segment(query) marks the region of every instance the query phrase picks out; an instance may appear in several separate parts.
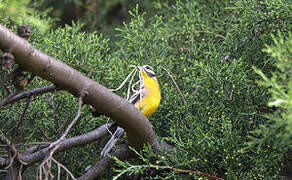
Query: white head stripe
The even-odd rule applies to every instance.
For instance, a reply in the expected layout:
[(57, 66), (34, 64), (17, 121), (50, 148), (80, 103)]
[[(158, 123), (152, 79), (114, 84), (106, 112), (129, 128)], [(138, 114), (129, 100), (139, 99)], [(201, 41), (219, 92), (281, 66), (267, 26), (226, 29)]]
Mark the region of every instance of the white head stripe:
[(151, 77), (155, 77), (155, 73), (152, 67), (148, 65), (144, 65), (143, 67), (142, 65), (143, 70)]

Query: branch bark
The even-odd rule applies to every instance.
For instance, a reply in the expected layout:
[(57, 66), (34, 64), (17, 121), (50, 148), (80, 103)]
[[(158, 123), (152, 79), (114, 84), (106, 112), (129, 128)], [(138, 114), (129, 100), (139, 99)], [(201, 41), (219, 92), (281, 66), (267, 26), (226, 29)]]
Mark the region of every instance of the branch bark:
[(7, 104), (18, 101), (25, 98), (28, 98), (34, 95), (39, 95), (44, 93), (51, 92), (57, 89), (58, 88), (54, 85), (49, 85), (49, 86), (38, 88), (23, 92), (16, 95), (10, 99), (11, 100), (5, 103)]
[[(80, 177), (79, 176), (78, 180), (92, 180), (97, 176), (101, 174), (107, 166), (114, 163), (114, 160), (107, 156), (98, 161), (94, 166), (93, 166), (84, 174)], [(132, 153), (130, 151), (128, 148), (128, 146), (123, 144), (116, 152), (112, 152), (111, 155), (116, 157), (120, 160), (124, 160), (130, 157)]]
[[(57, 147), (56, 152), (60, 152), (71, 148), (81, 146), (95, 141), (103, 137), (108, 133), (108, 129), (110, 129), (112, 125), (112, 123), (107, 123), (92, 131), (82, 135), (73, 137), (68, 139), (66, 139), (60, 143), (58, 149)], [(32, 146), (22, 153), (17, 155), (20, 161), (26, 163), (25, 167), (22, 169), (24, 170), (28, 167), (40, 161), (45, 158), (45, 157), (50, 151), (51, 149), (49, 144), (45, 145), (40, 145)], [(0, 168), (8, 167), (11, 162), (11, 159), (7, 158), (0, 157)], [(13, 175), (14, 172), (14, 174), (18, 174), (17, 170), (19, 170), (19, 166), (14, 166), (12, 169), (16, 170), (4, 177), (9, 180)], [(0, 136), (2, 141), (6, 144), (9, 145), (9, 143), (4, 137)], [(15, 148), (14, 147), (14, 151), (17, 152)]]
[[(82, 135), (73, 137), (65, 140), (61, 142), (56, 152), (64, 151), (65, 150), (74, 147), (82, 146), (83, 145), (88, 144), (101, 138), (107, 134), (108, 132), (108, 128), (112, 127), (111, 126), (111, 123), (107, 124), (106, 124), (90, 132)], [(29, 166), (41, 160), (49, 153), (50, 149), (51, 149), (49, 145), (47, 147), (40, 150), (38, 150), (30, 154), (28, 153), (24, 154), (21, 154), (21, 160), (27, 163), (28, 167)]]
[(113, 120), (126, 131), (130, 145), (138, 149), (142, 148), (144, 143), (150, 143), (155, 151), (159, 151), (159, 147), (153, 130), (150, 123), (141, 112), (136, 109), (133, 105), (117, 95), (113, 93), (103, 86), (83, 75), (79, 72), (60, 61), (43, 53), (35, 48), (25, 40), (21, 38), (0, 24), (0, 49), (4, 51), (9, 50), (15, 57), (15, 62), (26, 70), (53, 83), (57, 86), (71, 93), (76, 96), (79, 96), (81, 92), (87, 92), (84, 98), (84, 102), (93, 106), (93, 107)]

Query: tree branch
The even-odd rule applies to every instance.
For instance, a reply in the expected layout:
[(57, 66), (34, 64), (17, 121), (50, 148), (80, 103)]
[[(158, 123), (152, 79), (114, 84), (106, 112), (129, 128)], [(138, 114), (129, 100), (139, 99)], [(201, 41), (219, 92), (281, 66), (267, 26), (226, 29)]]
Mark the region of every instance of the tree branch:
[[(66, 136), (77, 121), (79, 118), (81, 114), (82, 104), (82, 99), (84, 95), (85, 94), (81, 95), (80, 96), (78, 102), (78, 108), (76, 114), (76, 115), (65, 131), (60, 138), (56, 141), (50, 144), (49, 149), (50, 147), (50, 150), (46, 156), (45, 160), (41, 163), (39, 168), (40, 172), (40, 176), (44, 170), (45, 174), (49, 174), (50, 173), (50, 169), (46, 170), (45, 165), (50, 165), (52, 160), (53, 160), (53, 155), (55, 151), (59, 148), (61, 142), (64, 141)], [(73, 175), (72, 177), (74, 177)]]
[[(58, 152), (75, 147), (81, 146), (87, 144), (88, 144), (101, 138), (107, 134), (108, 132), (108, 128), (110, 128), (112, 124), (113, 123), (109, 123), (103, 125), (96, 129), (88, 133), (78, 136), (73, 137), (68, 139), (66, 139), (60, 143), (60, 145), (56, 151), (57, 152)], [(32, 153), (26, 153), (21, 154), (21, 157), (22, 161), (26, 162), (29, 166), (43, 159), (48, 152), (49, 154), (50, 149), (49, 144), (48, 146), (40, 150), (34, 151), (36, 150), (38, 146), (29, 148), (32, 149)]]
[(0, 25), (0, 48), (4, 51), (9, 50), (15, 57), (15, 62), (28, 71), (51, 82), (76, 96), (77, 96), (83, 91), (89, 92), (84, 98), (84, 102), (91, 105), (102, 113), (111, 118), (126, 131), (130, 145), (138, 149), (143, 148), (143, 144), (150, 143), (155, 151), (159, 151), (159, 146), (156, 140), (155, 134), (150, 123), (140, 111), (124, 99), (113, 93), (103, 86), (83, 75), (62, 62), (55, 59), (37, 50), (25, 40), (19, 37), (6, 28)]
[(82, 104), (83, 102), (82, 101), (83, 97), (81, 96), (80, 95), (78, 102), (78, 108), (76, 114), (76, 115), (65, 131), (62, 135), (60, 139), (60, 140), (64, 140), (64, 139), (74, 125), (77, 121), (79, 118), (81, 114)]
[(7, 103), (7, 102), (11, 101), (12, 98), (18, 94), (19, 94), (20, 90), (21, 89), (17, 89), (16, 92), (13, 92), (7, 96), (1, 101), (0, 102), (0, 107), (6, 105)]
[(15, 139), (18, 134), (18, 130), (21, 125), (22, 125), (24, 118), (24, 117), (26, 113), (28, 108), (31, 101), (31, 100), (32, 99), (28, 98), (24, 109), (19, 121), (18, 122), (16, 126), (15, 126), (13, 130), (12, 139), (11, 141), (14, 142), (14, 137)]
[(4, 136), (0, 134), (0, 140), (4, 145), (5, 143), (10, 150), (11, 150), (12, 154), (16, 154), (17, 152), (17, 151), (14, 145)]
[(31, 90), (20, 93), (16, 95), (7, 102), (5, 103), (7, 104), (18, 101), (25, 98), (28, 98), (34, 95), (39, 95), (47, 92), (51, 92), (55, 90), (56, 89), (58, 88), (54, 85), (49, 85), (49, 86), (38, 88)]
[(180, 89), (174, 79), (171, 75), (170, 73), (166, 68), (162, 67), (163, 70), (167, 72), (168, 76), (170, 77), (172, 81), (179, 93), (185, 104), (186, 106), (187, 104), (187, 102)]
[[(102, 173), (107, 166), (114, 163), (115, 161), (108, 156), (106, 156), (99, 161), (93, 166), (84, 174), (80, 177), (79, 176), (78, 180), (92, 180)], [(120, 160), (124, 160), (130, 157), (131, 155), (132, 154), (127, 145), (123, 144), (116, 152), (112, 152), (111, 155), (116, 157)]]

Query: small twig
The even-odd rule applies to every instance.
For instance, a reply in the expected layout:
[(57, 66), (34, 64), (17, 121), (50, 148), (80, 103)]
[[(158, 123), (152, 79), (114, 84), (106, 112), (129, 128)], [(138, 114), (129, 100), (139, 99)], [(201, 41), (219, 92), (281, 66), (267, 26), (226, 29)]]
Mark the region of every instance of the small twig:
[[(107, 129), (111, 127), (113, 123), (107, 123), (97, 128), (92, 131), (82, 135), (73, 137), (66, 139), (62, 142), (61, 141), (60, 148), (56, 150), (59, 151), (66, 150), (66, 149), (83, 145), (90, 143), (95, 142), (99, 139), (103, 137), (108, 133), (107, 130)], [(37, 153), (40, 159), (43, 159), (45, 154), (47, 154), (50, 150), (49, 146), (50, 144), (51, 143), (44, 142), (42, 143), (36, 143), (37, 147), (30, 147), (34, 149), (39, 147), (39, 150), (37, 150), (38, 152), (32, 154), (28, 153), (30, 155), (23, 155), (23, 159), (24, 159), (30, 163), (28, 164), (32, 164), (36, 162), (34, 161), (30, 161), (31, 158), (32, 160)], [(42, 153), (39, 153), (39, 151), (42, 151)]]
[(57, 180), (60, 180), (61, 170), (61, 166), (59, 165), (56, 167), (58, 168), (57, 172), (58, 172), (57, 176)]
[(54, 176), (51, 171), (52, 163), (52, 158), (48, 161), (47, 165), (46, 178), (44, 179), (49, 179), (49, 175), (51, 178), (51, 179), (55, 179), (53, 178)]
[(50, 102), (50, 107), (51, 107), (53, 111), (52, 115), (55, 121), (57, 127), (60, 127), (60, 123), (57, 117), (55, 111), (56, 113), (56, 106), (55, 108), (54, 98), (56, 91), (56, 89), (55, 89), (52, 94), (48, 101)]
[(233, 91), (232, 89), (229, 96), (229, 100), (232, 101), (233, 97)]
[[(49, 179), (53, 179), (53, 176), (50, 169), (51, 169), (51, 163), (52, 159), (50, 159), (52, 158), (48, 159), (46, 163), (41, 166), (39, 166), (39, 178), (40, 176), (39, 180), (42, 180), (42, 175), (44, 171), (45, 177), (45, 178), (43, 179), (48, 180), (50, 175), (51, 178)], [(47, 167), (45, 166), (46, 164), (47, 166)]]
[(61, 137), (60, 140), (63, 140), (65, 137), (69, 132), (74, 125), (77, 121), (79, 118), (81, 114), (81, 112), (83, 101), (82, 102), (83, 98), (83, 97), (80, 96), (78, 100), (78, 107), (77, 112), (75, 117), (69, 125)]
[[(60, 143), (60, 145), (56, 152), (64, 151), (71, 148), (76, 147), (84, 146), (84, 145), (95, 142), (103, 137), (107, 134), (107, 129), (112, 126), (113, 123), (108, 123), (99, 127), (88, 133), (66, 139)], [(24, 167), (30, 166), (34, 164), (42, 159), (46, 158), (45, 156), (50, 153), (51, 149), (47, 143), (39, 143), (42, 145), (36, 145), (38, 146), (31, 147), (21, 154), (21, 159), (27, 163), (28, 164)], [(44, 163), (43, 166), (38, 167), (36, 172), (36, 176), (38, 180), (43, 180), (39, 177), (44, 176), (39, 174), (41, 173), (39, 172), (43, 172), (43, 167), (47, 167), (47, 163)], [(8, 166), (9, 162), (5, 162), (3, 161), (5, 160), (0, 158), (0, 163), (1, 163)], [(53, 161), (51, 158), (48, 160)]]
[(38, 169), (40, 170), (36, 171), (36, 180), (42, 180), (42, 168), (40, 165)]
[(163, 70), (167, 72), (168, 75), (171, 79), (179, 93), (185, 104), (186, 106), (187, 104), (187, 102), (182, 93), (180, 89), (174, 79), (171, 75), (168, 70), (163, 67), (162, 68)]
[(68, 116), (61, 125), (61, 127), (60, 125), (58, 129), (57, 130), (58, 135), (59, 133), (58, 132), (63, 128), (68, 120), (69, 120), (70, 116)]
[[(72, 173), (62, 164), (60, 163), (52, 157), (52, 160), (57, 164), (58, 168), (58, 177), (61, 177), (60, 176), (60, 172), (59, 169), (60, 171), (59, 167), (62, 167), (70, 176), (73, 180), (77, 180), (76, 179)], [(61, 178), (57, 178), (59, 179)]]
[[(40, 165), (39, 168), (39, 173), (41, 177), (42, 175), (42, 170), (44, 170), (44, 172), (46, 175), (46, 180), (48, 177), (50, 173), (52, 177), (53, 175), (51, 174), (50, 165), (50, 164), (53, 159), (53, 155), (55, 151), (59, 148), (62, 141), (66, 139), (65, 138), (71, 129), (77, 121), (79, 118), (81, 114), (82, 105), (83, 101), (83, 95), (81, 95), (78, 100), (78, 108), (76, 114), (76, 115), (65, 131), (59, 139), (51, 144), (50, 144), (49, 148), (50, 150), (45, 159)], [(46, 171), (45, 166), (47, 163), (48, 168)]]
[(203, 172), (196, 170), (189, 170), (177, 168), (175, 168), (171, 166), (162, 166), (154, 165), (150, 165), (150, 167), (158, 169), (168, 169), (181, 173), (193, 173), (191, 174), (201, 175), (207, 177), (211, 179), (223, 180), (223, 179), (214, 175), (213, 175)]
[(18, 101), (25, 98), (28, 98), (34, 95), (38, 95), (53, 91), (58, 88), (54, 85), (49, 85), (49, 86), (38, 88), (31, 90), (20, 93), (16, 95), (7, 102), (5, 103), (7, 104)]
[(22, 90), (18, 89), (17, 88), (16, 92), (10, 94), (3, 99), (0, 103), (0, 107), (5, 105), (10, 101), (11, 101), (12, 98), (18, 94), (20, 94), (18, 93)]
[(8, 166), (6, 167), (5, 168), (5, 169), (9, 169), (12, 165), (15, 159), (18, 154), (16, 153), (14, 154), (13, 155), (11, 159), (10, 157), (10, 162)]
[(3, 135), (0, 134), (0, 141), (5, 144), (6, 144), (9, 149), (10, 149), (12, 154), (12, 158), (10, 158), (10, 162), (8, 166), (5, 168), (8, 169), (11, 165), (12, 167), (12, 165), (16, 157), (20, 163), (26, 165), (26, 163), (21, 160), (19, 156), (19, 154), (17, 150), (13, 144)]
[(9, 149), (11, 150), (12, 154), (16, 154), (17, 152), (16, 148), (15, 147), (5, 136), (0, 134), (0, 141), (5, 144), (6, 144)]
[(17, 179), (22, 180), (22, 176), (23, 168), (23, 164), (21, 164), (20, 167), (18, 174), (19, 172), (18, 177), (19, 178)]
[(51, 142), (51, 140), (46, 134), (42, 128), (39, 128), (39, 129), (41, 133), (45, 138), (46, 139), (50, 142)]
[(31, 100), (31, 98), (28, 98), (24, 109), (19, 121), (13, 131), (14, 132), (12, 136), (12, 142), (13, 142), (15, 137), (17, 136), (19, 127), (22, 125), (24, 118), (25, 115), (30, 104)]
[(120, 89), (121, 89), (128, 80), (134, 73), (134, 76), (137, 70), (136, 68), (132, 70), (124, 80), (118, 88), (114, 89), (109, 89), (113, 92), (118, 91)]

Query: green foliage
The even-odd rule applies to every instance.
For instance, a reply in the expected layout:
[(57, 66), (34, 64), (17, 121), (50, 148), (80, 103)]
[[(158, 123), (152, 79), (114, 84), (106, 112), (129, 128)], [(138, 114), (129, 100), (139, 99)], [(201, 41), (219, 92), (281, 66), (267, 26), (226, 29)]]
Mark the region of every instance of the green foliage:
[[(233, 1), (207, 1), (203, 0), (189, 1), (153, 1), (153, 11), (142, 15), (139, 6), (129, 13), (131, 20), (115, 30), (117, 38), (107, 39), (95, 32), (91, 33), (82, 33), (82, 23), (78, 23), (51, 31), (45, 35), (35, 31), (29, 40), (35, 47), (75, 68), (109, 88), (117, 88), (130, 71), (130, 64), (139, 65), (148, 64), (155, 68), (162, 91), (162, 101), (158, 110), (150, 119), (157, 134), (176, 147), (170, 152), (156, 156), (147, 147), (140, 155), (140, 161), (120, 162), (121, 168), (114, 167), (118, 172), (108, 171), (104, 176), (112, 177), (127, 172), (140, 172), (157, 164), (150, 161), (152, 155), (156, 157), (159, 165), (205, 172), (227, 179), (268, 179), (277, 178), (281, 175), (291, 142), (291, 31), (292, 27), (288, 17), (292, 9), (289, 0)], [(50, 139), (55, 140), (74, 116), (77, 105), (76, 98), (66, 92), (56, 92), (53, 98), (48, 94), (33, 98), (16, 142), (33, 142), (46, 140), (40, 131), (41, 128)], [(92, 144), (85, 147), (73, 149), (59, 156), (58, 160), (64, 164), (77, 176), (81, 174), (87, 165), (93, 164), (100, 158), (98, 153), (101, 147), (96, 144)], [(9, 135), (21, 116), (25, 103), (18, 103), (1, 109), (0, 119), (3, 131)], [(105, 117), (93, 118), (84, 105), (81, 119), (70, 132), (69, 137), (90, 131), (107, 121)], [(199, 178), (194, 175), (162, 170), (156, 178), (182, 179)], [(163, 67), (166, 68), (174, 78), (187, 101), (185, 105)], [(27, 89), (49, 84), (37, 77)], [(122, 97), (127, 92), (125, 88), (118, 92)], [(146, 16), (156, 11), (154, 17)], [(263, 76), (265, 83), (258, 83)], [(53, 103), (56, 108), (51, 108)]]
[(113, 180), (115, 180), (121, 177), (127, 173), (131, 174), (130, 175), (134, 173), (142, 173), (147, 169), (145, 168), (149, 168), (153, 166), (149, 161), (151, 157), (155, 156), (150, 145), (148, 143), (147, 147), (145, 144), (144, 148), (142, 152), (137, 152), (134, 148), (130, 147), (131, 151), (133, 151), (139, 158), (145, 164), (141, 165), (134, 165), (130, 163), (127, 161), (122, 161), (115, 157), (111, 156), (110, 157), (118, 163), (122, 168), (123, 169), (116, 169), (115, 171), (119, 173), (119, 174), (114, 177)]
[[(33, 32), (29, 40), (38, 49), (70, 65), (89, 77), (98, 81), (107, 81), (108, 64), (105, 63), (110, 57), (108, 45), (106, 40), (96, 33), (87, 34), (79, 31), (83, 25), (77, 24), (72, 27), (68, 26), (52, 31), (44, 36), (39, 32)], [(70, 122), (74, 117), (77, 107), (77, 102), (75, 97), (68, 93), (64, 92), (58, 92), (56, 93), (51, 93), (32, 98), (29, 108), (24, 117), (24, 120), (15, 142), (30, 143), (51, 140), (57, 140)], [(92, 158), (92, 154), (99, 148), (95, 143), (81, 148), (75, 152), (75, 150), (68, 151), (60, 156), (60, 161), (67, 166), (71, 163), (70, 170), (77, 174), (83, 172), (86, 166), (95, 163), (100, 156)], [(0, 109), (1, 128), (8, 137), (12, 135), (14, 131), (13, 127), (19, 122), (23, 110), (26, 103), (16, 103)], [(108, 120), (103, 117), (98, 118), (94, 118), (90, 115), (88, 107), (84, 106), (81, 120), (76, 124), (74, 129), (70, 131), (69, 137), (79, 135), (91, 131), (104, 123)], [(35, 78), (27, 88), (28, 89), (45, 86), (49, 83), (39, 78)], [(76, 161), (75, 156), (84, 156), (81, 162)], [(35, 173), (28, 170), (27, 174)]]
[[(259, 150), (263, 147), (267, 147), (272, 148), (279, 152), (286, 152), (292, 149), (292, 143), (291, 141), (292, 135), (292, 79), (291, 75), (292, 71), (292, 35), (290, 31), (288, 38), (284, 38), (280, 33), (278, 37), (272, 36), (274, 40), (274, 46), (268, 46), (263, 50), (272, 56), (276, 61), (277, 71), (273, 73), (271, 78), (268, 78), (260, 69), (255, 69), (258, 74), (262, 77), (264, 81), (260, 81), (262, 85), (269, 88), (270, 93), (271, 97), (268, 104), (269, 106), (278, 109), (272, 114), (268, 114), (268, 119), (267, 123), (263, 125), (258, 129), (253, 132), (253, 136), (250, 138), (254, 141), (250, 142), (251, 147), (257, 147)], [(274, 155), (275, 161), (282, 162), (286, 157), (287, 168), (291, 168), (291, 154), (280, 153)], [(255, 135), (258, 138), (254, 138)]]
[(48, 10), (45, 11), (41, 13), (36, 11), (36, 7), (38, 7), (42, 1), (34, 2), (32, 4), (31, 0), (21, 0), (23, 1), (15, 0), (3, 0), (1, 1), (0, 2), (0, 21), (1, 23), (8, 22), (12, 22), (19, 26), (20, 25), (24, 23), (29, 24), (38, 28), (38, 30), (44, 33), (50, 29), (52, 24), (52, 19), (47, 17), (47, 14)]
[[(288, 140), (284, 143), (278, 143), (270, 136), (270, 146), (251, 147), (249, 141), (256, 141), (257, 138), (251, 140), (249, 135), (253, 134), (261, 125), (269, 123), (266, 114), (274, 110), (266, 106), (270, 94), (267, 89), (259, 86), (256, 82), (259, 78), (254, 71), (251, 64), (270, 74), (275, 68), (275, 59), (262, 51), (266, 43), (273, 43), (270, 33), (280, 30), (286, 36), (291, 26), (286, 18), (292, 6), (287, 6), (278, 11), (281, 6), (288, 5), (287, 0), (276, 4), (269, 1), (254, 2), (247, 5), (245, 0), (231, 5), (229, 1), (206, 3), (199, 1), (191, 2), (177, 1), (174, 5), (170, 5), (166, 2), (156, 2), (156, 6), (163, 10), (163, 17), (155, 15), (148, 24), (138, 13), (137, 9), (132, 13), (134, 17), (131, 22), (118, 29), (123, 40), (117, 43), (119, 57), (130, 64), (138, 60), (140, 64), (149, 64), (157, 66), (158, 74), (164, 74), (159, 77), (163, 94), (162, 104), (158, 111), (151, 119), (156, 119), (152, 123), (160, 136), (169, 136), (165, 139), (175, 144), (174, 152), (163, 162), (180, 168), (198, 170), (227, 178), (268, 178), (277, 177), (283, 168), (284, 156)], [(182, 101), (166, 74), (161, 71), (160, 66), (166, 67), (174, 76), (188, 101), (188, 106), (182, 105)], [(172, 177), (181, 178), (186, 178), (181, 174), (176, 174)], [(266, 132), (273, 132), (273, 129), (266, 129)], [(251, 8), (257, 8), (257, 11), (252, 11)], [(267, 13), (277, 12), (277, 15)]]

